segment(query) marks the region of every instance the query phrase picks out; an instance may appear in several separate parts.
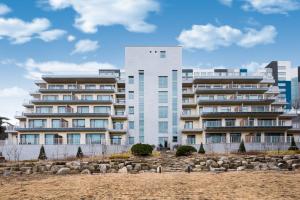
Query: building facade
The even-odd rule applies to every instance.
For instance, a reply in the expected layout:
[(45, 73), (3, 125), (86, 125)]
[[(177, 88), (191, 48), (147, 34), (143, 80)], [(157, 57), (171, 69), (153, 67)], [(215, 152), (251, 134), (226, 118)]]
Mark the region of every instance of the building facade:
[(99, 70), (99, 74), (91, 76), (80, 75), (74, 76), (61, 76), (51, 75), (43, 76), (41, 81), (36, 82), (39, 90), (32, 93), (33, 100), (24, 104), (26, 109), (22, 115), (17, 116), (20, 122), (15, 138), (17, 144), (43, 144), (47, 145), (66, 144), (88, 144), (131, 145), (137, 143), (145, 143), (163, 147), (170, 147), (180, 144), (187, 144), (191, 145), (217, 143), (239, 143), (243, 140), (248, 143), (281, 142), (288, 142), (293, 134), (299, 139), (300, 132), (292, 128), (292, 116), (283, 111), (287, 101), (281, 97), (280, 88), (272, 67), (267, 67), (251, 74), (245, 69), (190, 69), (182, 68), (182, 47), (176, 46), (164, 47), (151, 46), (147, 47), (125, 47), (125, 70)]

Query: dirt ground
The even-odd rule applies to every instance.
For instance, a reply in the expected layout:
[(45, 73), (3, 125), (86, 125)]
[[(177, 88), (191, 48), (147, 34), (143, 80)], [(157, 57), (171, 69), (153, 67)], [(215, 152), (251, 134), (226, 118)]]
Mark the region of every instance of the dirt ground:
[(91, 199), (172, 199), (257, 199), (300, 199), (300, 172), (231, 172), (215, 174), (216, 173), (170, 173), (156, 174), (152, 173), (134, 174), (109, 174), (87, 175), (50, 176), (46, 177), (25, 176), (16, 178), (8, 177), (1, 177), (0, 196), (0, 200), (9, 199)]

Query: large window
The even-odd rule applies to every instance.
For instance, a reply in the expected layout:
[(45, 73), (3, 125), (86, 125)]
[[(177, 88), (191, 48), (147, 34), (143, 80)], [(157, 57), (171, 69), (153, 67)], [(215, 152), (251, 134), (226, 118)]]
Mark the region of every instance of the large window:
[(168, 77), (166, 76), (160, 76), (158, 77), (159, 79), (159, 88), (167, 88), (168, 86)]
[(42, 106), (40, 107), (36, 107), (36, 113), (52, 113), (52, 107), (44, 106), (46, 107)]
[(111, 108), (108, 106), (94, 106), (94, 113), (110, 113), (111, 112)]
[(51, 145), (62, 144), (63, 139), (62, 136), (61, 136), (57, 134), (45, 134), (45, 144), (47, 145)]
[(130, 84), (134, 84), (134, 76), (128, 76), (128, 83)]
[(100, 119), (91, 119), (90, 122), (90, 127), (93, 128), (107, 128), (108, 124), (108, 120)]
[(67, 144), (80, 144), (80, 136), (82, 136), (78, 133), (73, 133), (75, 134), (67, 134)]
[(129, 91), (129, 99), (134, 99), (134, 91)]
[(50, 101), (54, 100), (58, 100), (58, 95), (43, 95), (42, 99), (43, 97), (43, 100), (50, 100)]
[(85, 89), (96, 89), (96, 85), (92, 84), (87, 84), (86, 86), (85, 84)]
[(134, 106), (129, 106), (128, 111), (129, 109), (129, 114), (134, 114)]
[(23, 144), (39, 144), (39, 134), (21, 134), (20, 137), (20, 142), (18, 143)]
[(104, 101), (111, 101), (112, 99), (113, 98), (109, 95), (98, 95), (97, 98), (97, 100)]
[(93, 100), (93, 96), (91, 95), (82, 95), (81, 98), (81, 100)]
[(104, 144), (105, 142), (105, 134), (98, 133), (94, 133), (92, 134), (86, 134), (86, 144)]
[(189, 145), (193, 145), (196, 144), (196, 139), (195, 135), (187, 135), (187, 139), (186, 143)]
[(134, 129), (134, 121), (129, 121), (129, 129)]
[(159, 103), (168, 103), (168, 92), (166, 91), (159, 91), (159, 95), (158, 93), (159, 97)]
[(85, 120), (83, 119), (73, 119), (72, 122), (73, 128), (84, 128), (85, 126)]
[(72, 95), (63, 95), (63, 100), (72, 100)]
[(111, 145), (121, 145), (121, 136), (112, 136), (110, 137), (111, 141)]
[(159, 118), (168, 118), (168, 106), (159, 106)]
[(52, 119), (52, 128), (60, 128), (61, 126), (61, 120), (59, 119)]
[(78, 106), (77, 109), (77, 113), (89, 113), (89, 106)]
[(48, 85), (48, 89), (64, 89), (64, 85)]
[(134, 137), (131, 137), (131, 135), (128, 139), (128, 141), (129, 145), (133, 145), (134, 143)]
[(47, 120), (45, 119), (37, 119), (33, 120), (29, 120), (29, 128), (46, 128)]
[(159, 124), (159, 133), (168, 133), (168, 122), (166, 121), (160, 121)]

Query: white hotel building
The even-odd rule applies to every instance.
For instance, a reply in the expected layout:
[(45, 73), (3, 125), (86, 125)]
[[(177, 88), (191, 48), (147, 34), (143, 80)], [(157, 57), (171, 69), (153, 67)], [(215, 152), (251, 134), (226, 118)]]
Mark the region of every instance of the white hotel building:
[(16, 143), (21, 144), (113, 144), (125, 144), (144, 143), (169, 147), (177, 144), (224, 143), (239, 143), (242, 139), (246, 142), (252, 143), (277, 142), (288, 142), (292, 134), (299, 139), (300, 131), (293, 129), (292, 116), (284, 112), (285, 102), (278, 98), (279, 91), (272, 76), (272, 69), (264, 68), (254, 74), (249, 74), (246, 69), (188, 69), (182, 68), (182, 47), (178, 46), (162, 47), (151, 46), (147, 47), (125, 47), (125, 70), (99, 70), (99, 74), (91, 76), (82, 75), (72, 76), (63, 76), (49, 75), (43, 76), (42, 81), (35, 82), (39, 89), (30, 95), (34, 98), (24, 105), (26, 109), (22, 115), (15, 117), (20, 120), (20, 125), (16, 130), (13, 137)]

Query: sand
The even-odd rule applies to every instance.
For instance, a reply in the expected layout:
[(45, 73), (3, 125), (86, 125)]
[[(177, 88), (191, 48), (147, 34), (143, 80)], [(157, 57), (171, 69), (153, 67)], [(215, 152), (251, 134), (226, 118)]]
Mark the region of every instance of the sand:
[(205, 172), (207, 173), (169, 173), (157, 174), (153, 173), (131, 174), (110, 174), (88, 175), (49, 176), (24, 176), (16, 178), (8, 177), (1, 177), (0, 196), (0, 200), (9, 199), (91, 199), (187, 199), (278, 199), (300, 199), (300, 172), (236, 172), (218, 173), (220, 174)]

